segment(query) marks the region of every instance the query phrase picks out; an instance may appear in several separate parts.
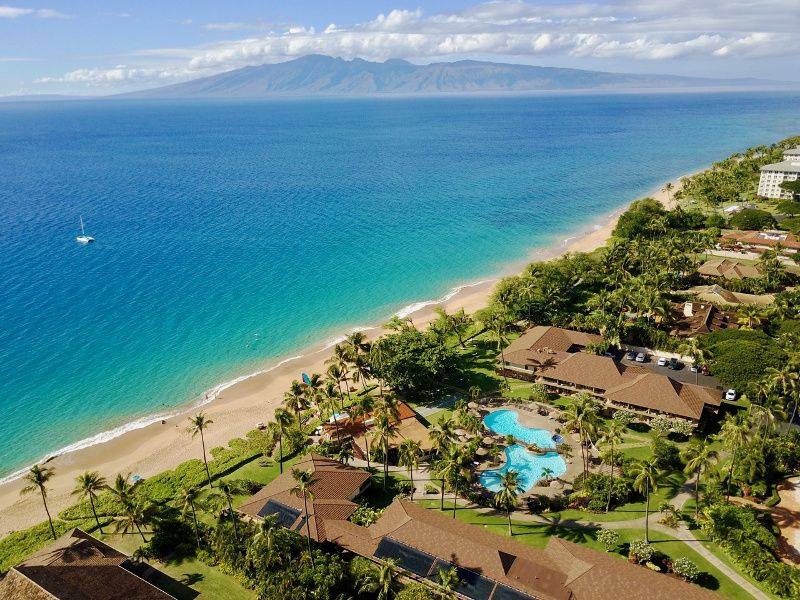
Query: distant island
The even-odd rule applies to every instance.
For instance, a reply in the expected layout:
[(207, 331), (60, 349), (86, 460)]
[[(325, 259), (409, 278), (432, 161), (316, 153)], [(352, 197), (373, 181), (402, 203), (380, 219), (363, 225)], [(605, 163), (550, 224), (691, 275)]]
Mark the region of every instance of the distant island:
[(308, 55), (290, 61), (241, 68), (215, 75), (185, 82), (116, 96), (131, 98), (189, 98), (193, 97), (248, 98), (279, 96), (305, 96), (318, 95), (341, 96), (393, 94), (420, 94), (522, 92), (540, 91), (731, 88), (738, 89), (789, 87), (788, 83), (754, 79), (716, 79), (657, 74), (650, 75), (618, 73), (467, 60), (416, 65), (404, 60), (393, 59), (382, 62), (373, 62), (360, 59), (347, 60), (323, 55)]
[(401, 59), (373, 62), (357, 58), (352, 60), (314, 54), (279, 63), (245, 67), (180, 83), (149, 89), (104, 96), (72, 96), (48, 94), (0, 97), (0, 102), (21, 101), (45, 101), (96, 98), (248, 98), (320, 96), (422, 95), (483, 93), (576, 91), (699, 90), (733, 90), (798, 89), (799, 83), (746, 78), (721, 79), (660, 74), (632, 74), (468, 60), (417, 65)]

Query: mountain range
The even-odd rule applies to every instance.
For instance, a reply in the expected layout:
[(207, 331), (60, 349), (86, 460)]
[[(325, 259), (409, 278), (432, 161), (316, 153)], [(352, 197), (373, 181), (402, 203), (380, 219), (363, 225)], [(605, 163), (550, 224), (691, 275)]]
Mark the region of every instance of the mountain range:
[(609, 90), (707, 88), (775, 88), (790, 85), (785, 83), (754, 79), (718, 79), (656, 74), (651, 75), (619, 73), (466, 60), (418, 65), (400, 59), (372, 62), (361, 59), (346, 60), (322, 55), (309, 55), (286, 62), (245, 67), (211, 76), (172, 85), (114, 96), (133, 98), (185, 98), (189, 97), (250, 98), (281, 96), (471, 93), (583, 90)]

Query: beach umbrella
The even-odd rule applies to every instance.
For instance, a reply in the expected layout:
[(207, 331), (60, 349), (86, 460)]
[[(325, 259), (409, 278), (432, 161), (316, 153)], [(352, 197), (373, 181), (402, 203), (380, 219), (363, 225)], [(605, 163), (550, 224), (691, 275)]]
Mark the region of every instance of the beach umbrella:
[(476, 449), (475, 454), (478, 456), (485, 456), (488, 454), (488, 450), (486, 448), (480, 447)]
[(478, 409), (479, 407), (479, 406), (476, 402), (472, 401), (467, 404), (469, 409)]
[(302, 380), (306, 385), (310, 385), (311, 381), (310, 377), (306, 372), (302, 372), (301, 375)]
[(454, 431), (455, 435), (460, 436), (458, 437), (463, 437), (467, 435), (467, 431), (463, 429), (455, 429)]
[(494, 445), (495, 441), (493, 437), (487, 436), (482, 439), (482, 444), (485, 446), (490, 446)]

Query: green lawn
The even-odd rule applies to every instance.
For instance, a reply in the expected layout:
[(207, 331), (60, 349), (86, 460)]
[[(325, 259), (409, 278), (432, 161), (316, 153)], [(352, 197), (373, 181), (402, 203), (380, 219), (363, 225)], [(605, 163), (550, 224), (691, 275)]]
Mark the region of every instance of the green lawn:
[[(232, 600), (252, 600), (256, 599), (256, 594), (246, 588), (234, 577), (226, 574), (195, 559), (191, 558), (174, 562), (148, 561), (151, 565), (184, 585), (170, 587), (166, 590), (180, 600), (196, 597), (203, 600), (207, 599), (224, 598)], [(108, 544), (129, 555), (133, 553), (141, 544), (141, 538), (135, 535), (106, 534), (98, 537)]]

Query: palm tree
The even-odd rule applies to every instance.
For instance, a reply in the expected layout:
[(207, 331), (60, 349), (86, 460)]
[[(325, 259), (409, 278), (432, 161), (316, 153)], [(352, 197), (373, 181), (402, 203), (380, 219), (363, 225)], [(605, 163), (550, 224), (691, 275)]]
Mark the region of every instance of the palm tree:
[(451, 567), (448, 569), (440, 568), (438, 572), (439, 585), (444, 589), (444, 597), (449, 599), (456, 598), (456, 592), (460, 584), (460, 580), (459, 580), (456, 567)]
[(564, 413), (566, 420), (564, 426), (566, 430), (571, 431), (577, 430), (579, 434), (583, 467), (584, 479), (588, 474), (588, 464), (590, 452), (586, 445), (590, 440), (590, 436), (596, 431), (599, 420), (597, 402), (588, 393), (579, 393), (571, 397), (570, 403)]
[(726, 494), (726, 501), (730, 496), (730, 490), (733, 474), (740, 449), (749, 442), (750, 436), (750, 423), (747, 413), (738, 413), (734, 415), (728, 415), (723, 421), (722, 425), (718, 434), (718, 438), (722, 441), (725, 447), (732, 455), (728, 475)]
[[(337, 344), (334, 348), (332, 356), (326, 362), (331, 365), (337, 365), (339, 376), (338, 380), (343, 384), (348, 397), (348, 401), (351, 402), (350, 389), (349, 391), (348, 379), (350, 356), (350, 351), (349, 347), (342, 344)], [(331, 373), (330, 366), (328, 370), (329, 376)]]
[(345, 341), (350, 347), (354, 358), (358, 356), (363, 352), (368, 352), (370, 347), (367, 341), (366, 335), (361, 331), (355, 331), (348, 335)]
[(232, 503), (234, 494), (240, 491), (238, 486), (234, 482), (222, 480), (218, 485), (218, 490), (209, 499), (211, 503), (220, 506), (225, 506), (231, 519), (233, 526), (235, 540), (238, 546), (239, 539), (238, 524), (238, 518), (233, 508)]
[(399, 464), (408, 468), (411, 484), (411, 494), (410, 498), (413, 502), (414, 485), (413, 474), (413, 469), (417, 467), (419, 459), (421, 455), (421, 444), (416, 441), (408, 439), (403, 441), (399, 447)]
[(794, 399), (794, 407), (790, 416), (788, 423), (792, 424), (797, 411), (800, 387), (800, 375), (798, 375), (796, 364), (792, 364), (791, 358), (789, 363), (778, 369), (771, 367), (767, 368), (766, 373), (768, 381), (775, 389), (780, 391), (786, 400)]
[(397, 559), (386, 559), (382, 561), (377, 573), (373, 570), (369, 571), (359, 589), (360, 593), (376, 594), (376, 600), (389, 600), (396, 596), (397, 580), (399, 572)]
[(384, 473), (383, 482), (383, 489), (387, 489), (389, 452), (391, 448), (391, 441), (397, 434), (397, 423), (391, 420), (386, 412), (382, 412), (377, 415), (377, 423), (373, 440), (381, 450), (383, 461), (383, 469)]
[(632, 465), (630, 474), (634, 476), (633, 486), (636, 491), (645, 495), (646, 499), (645, 510), (645, 542), (649, 543), (649, 505), (651, 492), (657, 491), (660, 477), (660, 473), (654, 461), (637, 461)]
[(354, 382), (361, 381), (362, 385), (362, 394), (366, 394), (367, 388), (367, 383), (371, 374), (368, 361), (365, 355), (357, 354), (353, 362), (353, 376)]
[(695, 473), (695, 516), (699, 511), (699, 486), (702, 475), (708, 468), (711, 464), (715, 463), (718, 457), (718, 453), (712, 449), (711, 445), (707, 439), (702, 440), (694, 437), (681, 453), (681, 457), (686, 463), (684, 470), (685, 474)]
[(352, 445), (350, 443), (346, 443), (341, 445), (336, 454), (337, 458), (342, 464), (347, 465), (354, 456)]
[(707, 352), (702, 348), (696, 338), (690, 338), (680, 346), (679, 345), (678, 351), (682, 354), (692, 358), (695, 369), (695, 384), (699, 384), (699, 374), (701, 366), (707, 362), (708, 358)]
[(454, 492), (453, 507), (453, 519), (456, 515), (459, 484), (462, 474), (461, 474), (466, 458), (461, 447), (454, 443), (447, 447), (447, 451), (439, 463), (439, 468), (442, 479), (444, 488), (444, 481), (450, 481), (453, 487)]
[[(330, 364), (326, 372), (327, 377), (333, 382), (335, 383), (339, 390), (340, 406), (342, 411), (344, 411), (343, 399), (344, 397), (344, 390), (342, 386), (343, 374), (341, 369), (338, 364), (334, 363), (335, 364)], [(348, 399), (349, 397), (349, 391), (348, 393)]]
[(134, 482), (130, 482), (130, 472), (127, 475), (117, 474), (113, 486), (106, 486), (106, 489), (116, 497), (118, 501), (122, 504), (132, 499), (134, 491), (141, 480)]
[(456, 337), (462, 349), (465, 349), (465, 345), (464, 336), (468, 333), (469, 329), (473, 324), (473, 320), (471, 316), (467, 315), (463, 307), (452, 314), (448, 314), (443, 307), (436, 307), (434, 310), (438, 316), (437, 321), (439, 328), (443, 331)]
[(153, 508), (140, 498), (128, 498), (122, 505), (122, 513), (115, 517), (115, 532), (120, 532), (126, 535), (135, 529), (146, 544), (147, 540), (141, 527), (149, 521)]
[(275, 410), (275, 420), (271, 425), (274, 433), (277, 435), (279, 444), (279, 472), (283, 474), (283, 462), (284, 458), (282, 441), (286, 432), (294, 422), (291, 413), (284, 409), (279, 408)]
[(664, 186), (663, 191), (667, 192), (668, 198), (668, 203), (671, 203), (671, 194), (674, 188), (674, 184), (671, 182), (669, 182)]
[(195, 533), (197, 546), (200, 547), (201, 541), (199, 526), (196, 511), (196, 504), (200, 496), (200, 492), (197, 488), (191, 487), (187, 487), (182, 489), (178, 498), (181, 505), (181, 509), (184, 516), (191, 514)]
[(618, 444), (622, 443), (624, 434), (625, 428), (619, 421), (611, 420), (598, 443), (610, 445), (610, 481), (606, 509), (606, 513), (609, 513), (614, 483), (615, 455), (615, 449)]
[(737, 322), (741, 325), (743, 329), (753, 329), (754, 326), (759, 326), (762, 322), (762, 317), (763, 311), (761, 307), (753, 304), (747, 304), (740, 307), (738, 314), (739, 316)]
[(512, 510), (516, 507), (518, 502), (517, 495), (519, 487), (519, 477), (517, 472), (509, 470), (500, 476), (500, 483), (501, 489), (494, 495), (494, 502), (496, 507), (506, 510), (507, 514), (508, 528), (509, 536), (513, 536), (512, 523), (510, 515)]
[(55, 540), (56, 536), (52, 520), (47, 504), (47, 490), (46, 485), (50, 479), (54, 476), (54, 469), (47, 467), (41, 467), (38, 465), (33, 465), (23, 478), (26, 484), (20, 491), (20, 495), (27, 495), (36, 491), (40, 492), (42, 500), (47, 516), (52, 538)]
[[(497, 349), (501, 355), (501, 361), (505, 367), (504, 346), (508, 341), (507, 337), (511, 322), (505, 313), (496, 310), (486, 311), (483, 317), (483, 325), (497, 341)], [(503, 368), (503, 375), (505, 383), (509, 383), (505, 374), (505, 368)]]
[(336, 396), (326, 398), (322, 403), (320, 407), (324, 414), (329, 415), (334, 424), (336, 434), (337, 442), (341, 443), (341, 438), (338, 421), (339, 415), (338, 413), (339, 409), (339, 405)]
[(287, 409), (293, 412), (298, 422), (300, 421), (300, 413), (306, 406), (306, 400), (303, 385), (299, 381), (295, 380), (291, 383), (289, 391), (284, 393), (284, 400), (283, 402)]
[(96, 511), (95, 502), (98, 494), (106, 489), (107, 485), (105, 478), (100, 475), (98, 471), (87, 471), (75, 478), (76, 485), (72, 492), (72, 495), (89, 499), (91, 509), (100, 533), (104, 533)]
[(293, 469), (292, 475), (296, 485), (289, 492), (303, 498), (308, 550), (312, 566), (314, 569), (314, 558), (311, 545), (310, 516), (308, 509), (308, 500), (314, 501), (314, 495), (311, 488), (315, 481), (313, 474), (310, 470), (306, 471), (298, 469)]
[(204, 413), (200, 412), (194, 416), (189, 418), (190, 424), (188, 430), (194, 439), (199, 433), (201, 439), (203, 458), (207, 475), (207, 480), (209, 488), (213, 488), (211, 480), (210, 472), (208, 464), (204, 439), (204, 432), (213, 422), (210, 418), (206, 417)]
[(453, 423), (450, 419), (442, 419), (431, 427), (428, 432), (428, 436), (431, 442), (432, 448), (439, 454), (451, 444), (455, 439)]

